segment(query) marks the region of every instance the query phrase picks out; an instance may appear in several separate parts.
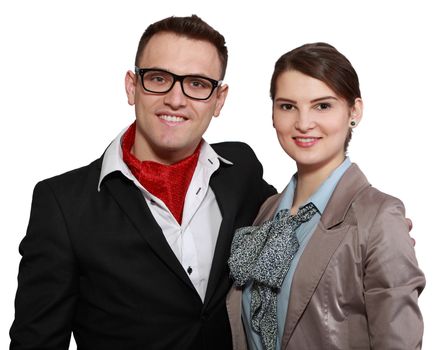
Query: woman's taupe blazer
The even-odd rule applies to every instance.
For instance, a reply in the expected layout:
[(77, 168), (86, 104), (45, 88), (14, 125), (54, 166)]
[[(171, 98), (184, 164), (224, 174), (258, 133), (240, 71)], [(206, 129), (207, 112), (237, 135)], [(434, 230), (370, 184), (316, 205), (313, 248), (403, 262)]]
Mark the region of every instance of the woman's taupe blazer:
[[(299, 261), (293, 280), (281, 349), (303, 350), (396, 349), (408, 350), (421, 348), (423, 323), (417, 300), (425, 284), (425, 278), (418, 266), (405, 217), (405, 210), (401, 201), (379, 191), (371, 186), (357, 165), (353, 164), (344, 174), (332, 195), (317, 227)], [(227, 298), (227, 307), (231, 326), (234, 349), (247, 349), (246, 339), (241, 318), (241, 302), (242, 290), (232, 286)], [(257, 225), (272, 217), (281, 199), (281, 193), (268, 199), (263, 205), (254, 223)]]

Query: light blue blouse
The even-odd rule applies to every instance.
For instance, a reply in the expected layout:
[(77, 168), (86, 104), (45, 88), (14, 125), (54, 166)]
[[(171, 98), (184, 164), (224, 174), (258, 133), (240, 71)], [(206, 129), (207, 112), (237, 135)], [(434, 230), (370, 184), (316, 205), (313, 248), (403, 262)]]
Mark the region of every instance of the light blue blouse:
[[(332, 172), (332, 173), (323, 183), (319, 188), (302, 206), (310, 202), (314, 204), (320, 213), (316, 213), (311, 220), (302, 224), (296, 231), (296, 235), (300, 245), (299, 249), (292, 261), (292, 262), (285, 278), (281, 289), (277, 297), (277, 310), (278, 332), (276, 349), (279, 350), (281, 346), (281, 340), (283, 335), (286, 316), (292, 281), (299, 260), (318, 223), (337, 184), (346, 170), (350, 167), (351, 163), (350, 159), (346, 158), (342, 164)], [(252, 282), (249, 282), (243, 291), (242, 302), (242, 315), (244, 326), (246, 331), (249, 349), (254, 350), (263, 350), (260, 337), (252, 328), (250, 324), (250, 313), (251, 291)], [(291, 209), (292, 204), (297, 182), (297, 174), (295, 174), (283, 192), (282, 198), (275, 214), (283, 209)]]

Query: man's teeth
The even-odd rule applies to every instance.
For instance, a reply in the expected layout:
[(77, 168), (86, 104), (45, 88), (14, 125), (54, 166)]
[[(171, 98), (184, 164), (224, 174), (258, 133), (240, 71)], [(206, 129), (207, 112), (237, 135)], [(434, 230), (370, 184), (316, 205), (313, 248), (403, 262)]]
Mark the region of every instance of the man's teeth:
[(160, 115), (159, 118), (169, 122), (180, 122), (184, 121), (184, 118), (176, 116), (166, 115)]

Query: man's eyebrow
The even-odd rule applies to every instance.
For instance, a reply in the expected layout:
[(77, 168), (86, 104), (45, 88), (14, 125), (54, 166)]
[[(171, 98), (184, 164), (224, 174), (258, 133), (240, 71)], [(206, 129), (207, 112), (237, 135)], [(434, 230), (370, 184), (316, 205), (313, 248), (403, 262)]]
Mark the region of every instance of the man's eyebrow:
[[(173, 71), (163, 67), (157, 66), (150, 66), (152, 67), (147, 67), (146, 69), (167, 71), (166, 72), (182, 76), (195, 76), (207, 78), (211, 78), (205, 73), (196, 73), (180, 74), (173, 72)], [(211, 79), (213, 79), (212, 77)]]

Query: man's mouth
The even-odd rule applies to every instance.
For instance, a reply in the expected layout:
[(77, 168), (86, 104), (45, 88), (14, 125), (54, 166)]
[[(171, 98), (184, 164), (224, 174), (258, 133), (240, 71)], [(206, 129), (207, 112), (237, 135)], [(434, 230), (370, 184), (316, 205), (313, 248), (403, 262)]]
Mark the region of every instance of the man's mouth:
[(182, 122), (188, 119), (182, 117), (171, 115), (159, 115), (158, 117), (163, 120), (170, 122), (175, 122), (173, 123)]

